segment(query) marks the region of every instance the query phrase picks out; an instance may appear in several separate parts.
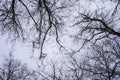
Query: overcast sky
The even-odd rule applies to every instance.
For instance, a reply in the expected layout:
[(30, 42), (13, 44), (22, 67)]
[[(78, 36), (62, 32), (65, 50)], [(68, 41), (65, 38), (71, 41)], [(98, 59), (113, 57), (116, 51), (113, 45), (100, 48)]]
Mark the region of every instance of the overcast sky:
[[(36, 56), (39, 56), (39, 50), (37, 53), (36, 51), (34, 57), (36, 58), (31, 58), (31, 57), (33, 53), (32, 54), (32, 49), (31, 45), (27, 43), (18, 42), (15, 44), (16, 45), (12, 47), (12, 45), (15, 43), (10, 43), (10, 41), (4, 36), (0, 36), (0, 58), (1, 58), (0, 60), (4, 60), (3, 59), (3, 55), (5, 56), (11, 51), (13, 51), (13, 53), (15, 57), (16, 58), (28, 64), (31, 68), (35, 68), (37, 66), (35, 66), (38, 61), (39, 63), (38, 58), (40, 58)], [(55, 41), (50, 40), (52, 41), (46, 42), (51, 45), (49, 45), (44, 48), (44, 52), (47, 53), (47, 57), (45, 58), (46, 62), (48, 59), (48, 61), (52, 59), (55, 59), (56, 56), (56, 59), (60, 59), (61, 58), (61, 54), (57, 54), (58, 52), (58, 48), (56, 46), (57, 44), (53, 42)], [(77, 46), (72, 44), (75, 44), (70, 42), (72, 42), (72, 40), (66, 35), (63, 36), (65, 37), (62, 37), (61, 41), (64, 41), (65, 45), (63, 46), (66, 46), (67, 50), (75, 49)], [(70, 17), (66, 19), (65, 20), (65, 21), (68, 20), (70, 21), (66, 24), (68, 27), (72, 24), (74, 23), (71, 23), (73, 18), (71, 17), (73, 16), (77, 16), (78, 15), (74, 10), (79, 10), (79, 7), (81, 6), (75, 6), (75, 8), (74, 9), (72, 8), (73, 11), (70, 12), (72, 13), (68, 15), (73, 15)], [(94, 7), (98, 5), (100, 9), (101, 6), (99, 1), (101, 1), (99, 0), (97, 1), (99, 2), (94, 3), (91, 7), (88, 8), (90, 8), (93, 10), (96, 8)], [(70, 28), (67, 28), (68, 34), (72, 34), (77, 31), (75, 30), (77, 29)], [(79, 5), (86, 7), (84, 5), (85, 1), (84, 3), (85, 0), (82, 1), (84, 2), (76, 3), (77, 4), (81, 4)], [(112, 7), (109, 2), (105, 4), (108, 8), (111, 7)], [(70, 13), (68, 12), (66, 13), (64, 14), (66, 14)], [(87, 8), (89, 7), (87, 5), (86, 8)], [(3, 61), (0, 62), (1, 63)], [(111, 6), (108, 6), (109, 5)]]

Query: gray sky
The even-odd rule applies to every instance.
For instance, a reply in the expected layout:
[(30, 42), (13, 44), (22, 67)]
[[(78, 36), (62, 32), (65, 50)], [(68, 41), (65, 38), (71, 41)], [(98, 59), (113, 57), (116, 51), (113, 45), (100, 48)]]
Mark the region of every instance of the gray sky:
[[(3, 55), (6, 55), (7, 54), (13, 49), (13, 53), (15, 57), (16, 58), (28, 64), (31, 68), (35, 68), (36, 66), (37, 61), (39, 63), (38, 59), (36, 59), (40, 57), (38, 57), (39, 55), (39, 51), (35, 51), (34, 57), (36, 58), (30, 58), (32, 55), (32, 48), (30, 44), (26, 43), (17, 42), (13, 48), (12, 48), (13, 43), (11, 44), (9, 40), (6, 40), (8, 39), (4, 36), (0, 36), (0, 55), (1, 59), (0, 60), (3, 60)], [(68, 12), (63, 14), (67, 15), (67, 14), (71, 15), (71, 17), (64, 19), (67, 23), (64, 25), (68, 27), (66, 27), (67, 32), (64, 33), (67, 34), (65, 33), (74, 34), (75, 31), (76, 33), (76, 28), (67, 28), (72, 25), (71, 24), (75, 23), (71, 20), (73, 20), (73, 15), (74, 17), (78, 15), (77, 12), (73, 11), (76, 10), (80, 10), (78, 9), (82, 10), (82, 8), (78, 8), (81, 6), (87, 9), (90, 10), (90, 8), (93, 10), (97, 9), (95, 7), (95, 6), (99, 6), (97, 7), (100, 8), (103, 6), (100, 4), (100, 0), (96, 0), (96, 3), (92, 4), (92, 6), (88, 8), (88, 6), (84, 5), (85, 1), (86, 0), (80, 0), (83, 2), (76, 3), (74, 4), (78, 4), (73, 8), (70, 9), (72, 9), (71, 13)], [(55, 41), (53, 40), (50, 41), (49, 42), (48, 40), (47, 45), (49, 45), (44, 48), (44, 52), (47, 53), (47, 58), (46, 56), (45, 61), (51, 61), (53, 59), (57, 59), (55, 60), (59, 59), (60, 60), (63, 55), (59, 54), (56, 54), (60, 52), (59, 51), (57, 47), (57, 44), (53, 42)], [(63, 36), (65, 37), (62, 37), (61, 42), (64, 41), (65, 44), (64, 45), (67, 49), (68, 50), (75, 49), (79, 47), (77, 46), (81, 44), (74, 45), (76, 44), (72, 43), (72, 39), (70, 39), (67, 35), (69, 34)], [(108, 8), (113, 6), (110, 5), (112, 4), (108, 2), (104, 4), (108, 7)], [(76, 6), (78, 5), (80, 4), (80, 6)], [(108, 6), (109, 5), (111, 6)]]

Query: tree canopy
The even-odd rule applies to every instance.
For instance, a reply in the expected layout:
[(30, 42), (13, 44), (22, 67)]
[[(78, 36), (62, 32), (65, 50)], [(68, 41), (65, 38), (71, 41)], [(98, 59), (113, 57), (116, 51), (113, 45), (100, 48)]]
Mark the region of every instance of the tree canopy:
[[(33, 0), (9, 0), (3, 1), (5, 0), (1, 0), (0, 9), (0, 17), (1, 33), (4, 34), (8, 33), (9, 36), (16, 40), (17, 39), (27, 40), (26, 39), (30, 38), (33, 44), (33, 48), (40, 49), (40, 57), (45, 54), (44, 53), (43, 49), (47, 40), (49, 36), (53, 36), (52, 39), (54, 36), (54, 39), (59, 46), (61, 48), (65, 49), (64, 45), (63, 47), (64, 42), (61, 42), (61, 38), (60, 35), (64, 35), (64, 29), (66, 29), (70, 28), (70, 26), (74, 27), (78, 27), (74, 30), (79, 30), (74, 34), (70, 34), (72, 37), (77, 38), (81, 40), (82, 39), (84, 40), (83, 45), (87, 42), (93, 41), (93, 43), (96, 43), (96, 41), (106, 38), (112, 35), (113, 36), (115, 36), (120, 37), (119, 26), (115, 24), (118, 24), (119, 20), (119, 0), (106, 0), (108, 1), (100, 0), (86, 0), (86, 4), (84, 1), (74, 0), (75, 1), (67, 0)], [(88, 36), (84, 36), (84, 39), (83, 36), (84, 34), (88, 34)], [(72, 21), (72, 23), (70, 23), (69, 17)], [(112, 5), (113, 3), (113, 7), (109, 7)], [(100, 2), (100, 4), (96, 4), (99, 2)], [(109, 5), (104, 5), (104, 4), (108, 4)], [(92, 8), (92, 7), (94, 7), (93, 11)], [(87, 5), (82, 5), (85, 4)], [(87, 7), (88, 9), (85, 8)], [(75, 14), (70, 14), (73, 13)], [(65, 27), (67, 26), (68, 28)]]
[[(74, 79), (75, 76), (75, 80), (80, 80), (86, 77), (90, 77), (92, 79), (97, 80), (101, 79), (110, 80), (115, 80), (120, 79), (120, 73), (119, 69), (120, 65), (120, 50), (119, 52), (120, 46), (120, 15), (119, 17), (120, 9), (120, 0), (1, 0), (0, 3), (0, 29), (1, 35), (5, 35), (5, 34), (14, 41), (16, 40), (32, 42), (32, 46), (34, 50), (38, 49), (40, 56), (39, 54), (39, 59), (45, 58), (47, 54), (45, 51), (46, 47), (50, 45), (46, 42), (52, 41), (53, 44), (54, 42), (57, 48), (58, 46), (60, 52), (58, 53), (64, 53), (68, 55), (70, 59), (67, 61), (69, 62), (67, 68), (68, 72), (66, 71), (64, 72), (69, 73), (70, 71), (71, 75), (67, 74), (65, 75), (68, 77), (62, 76), (65, 80), (65, 78), (69, 80), (68, 76), (72, 76), (69, 78)], [(52, 63), (53, 73), (45, 77), (46, 75), (41, 74), (41, 72), (37, 72), (46, 79), (52, 78), (54, 80), (62, 80), (61, 76), (62, 72), (58, 70), (56, 74), (56, 65)], [(82, 53), (86, 53), (87, 56), (83, 60), (79, 61), (80, 57), (81, 56), (77, 55)], [(67, 44), (71, 43), (72, 47)], [(58, 77), (57, 75), (58, 72)]]

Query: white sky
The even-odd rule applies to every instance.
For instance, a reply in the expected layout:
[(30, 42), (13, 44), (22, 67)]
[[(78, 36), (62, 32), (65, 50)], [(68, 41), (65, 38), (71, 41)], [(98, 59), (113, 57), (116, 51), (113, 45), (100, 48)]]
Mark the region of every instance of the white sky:
[[(3, 55), (5, 55), (9, 53), (9, 51), (13, 50), (12, 49), (14, 50), (13, 53), (16, 59), (18, 59), (28, 64), (30, 66), (28, 67), (35, 68), (36, 66), (36, 62), (38, 62), (38, 59), (36, 59), (30, 58), (32, 54), (32, 47), (31, 49), (30, 44), (26, 43), (17, 42), (13, 48), (11, 46), (12, 44), (7, 40), (8, 39), (4, 37), (6, 36), (0, 36), (0, 46), (1, 44), (0, 49), (0, 60), (4, 60), (3, 59)], [(47, 42), (51, 45), (47, 46), (46, 47), (44, 50), (47, 54), (48, 53), (46, 58), (44, 59), (46, 60), (50, 60), (55, 58), (55, 56), (58, 60), (59, 59), (61, 58), (62, 60), (62, 56), (59, 54), (53, 54), (58, 52), (58, 49), (56, 47), (56, 43), (54, 43), (51, 41)], [(69, 51), (71, 48), (74, 48), (72, 49), (76, 48), (76, 45), (73, 45), (73, 44), (68, 36), (64, 36), (62, 40), (63, 42), (64, 40), (65, 45)], [(92, 6), (88, 8), (96, 9), (95, 8), (94, 6), (98, 5), (100, 9), (101, 6), (99, 1), (101, 0), (98, 0), (98, 2)], [(69, 22), (70, 21), (68, 26), (68, 22), (66, 25), (69, 27), (72, 23), (71, 24), (72, 20), (72, 17), (69, 17)], [(104, 4), (109, 7), (107, 8), (112, 7), (111, 4), (112, 3), (107, 2), (109, 3)], [(70, 28), (67, 30), (69, 30), (68, 32), (74, 33), (74, 30), (76, 29), (72, 29)], [(84, 2), (86, 0), (82, 0), (84, 1), (82, 3), (75, 3), (77, 4), (81, 4), (84, 8), (85, 6), (83, 3), (86, 3)], [(75, 16), (78, 14), (72, 11), (73, 12), (69, 15)], [(35, 52), (35, 56), (39, 56), (39, 53), (37, 52)], [(77, 8), (74, 10), (79, 10), (78, 6), (74, 7)], [(86, 6), (86, 8), (87, 9), (88, 6)], [(66, 19), (64, 20), (67, 20), (68, 18)], [(38, 58), (40, 57), (35, 57)], [(110, 6), (108, 6), (109, 4)], [(0, 62), (1, 63), (3, 61)]]

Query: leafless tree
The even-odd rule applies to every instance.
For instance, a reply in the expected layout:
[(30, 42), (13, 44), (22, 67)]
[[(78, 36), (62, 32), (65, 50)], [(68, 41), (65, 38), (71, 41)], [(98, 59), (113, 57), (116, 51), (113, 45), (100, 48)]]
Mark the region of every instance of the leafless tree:
[(2, 65), (0, 67), (0, 80), (37, 80), (37, 78), (34, 72), (34, 71), (28, 69), (26, 65), (15, 59), (14, 59), (12, 55), (11, 54), (7, 57), (5, 57), (5, 60), (4, 60)]
[[(14, 37), (15, 40), (19, 38), (20, 39), (24, 40), (29, 37), (30, 40), (32, 40), (34, 50), (35, 49), (39, 49), (40, 51), (40, 55), (39, 57), (40, 59), (46, 56), (46, 55), (43, 50), (46, 42), (48, 39), (48, 37), (52, 35), (55, 40), (61, 49), (61, 48), (65, 49), (60, 40), (59, 33), (60, 35), (60, 30), (64, 28), (64, 27), (62, 24), (66, 23), (64, 21), (63, 23), (65, 15), (61, 13), (68, 11), (67, 10), (69, 11), (69, 14), (71, 10), (68, 10), (72, 7), (76, 6), (76, 3), (80, 2), (80, 0), (73, 0), (75, 1), (67, 0), (33, 0), (5, 0), (7, 1), (1, 0), (0, 9), (0, 23), (1, 27), (0, 29), (2, 33), (2, 34), (9, 33), (7, 34), (11, 36), (9, 37)], [(119, 23), (119, 0), (107, 0), (108, 1), (112, 2), (113, 5), (115, 5), (114, 8), (110, 9), (107, 11), (106, 12), (105, 8), (98, 9), (94, 11), (90, 12), (85, 11), (85, 10), (79, 13), (79, 9), (78, 11), (80, 20), (79, 21), (77, 20), (75, 24), (72, 26), (76, 26), (77, 24), (79, 32), (75, 35), (75, 38), (81, 39), (81, 34), (85, 34), (86, 36), (86, 31), (88, 36), (84, 37), (84, 40), (83, 45), (87, 42), (93, 41), (92, 42), (92, 43), (96, 43), (96, 42), (108, 37), (115, 36), (119, 37), (120, 35), (120, 34), (119, 30), (116, 30), (116, 26), (119, 29), (117, 25), (115, 24)], [(87, 2), (91, 2), (94, 3), (95, 1), (96, 0), (87, 0)], [(106, 1), (106, 0), (101, 0), (104, 4)], [(69, 4), (73, 4), (74, 5), (69, 5)], [(77, 19), (73, 17), (75, 20)], [(28, 24), (27, 25), (27, 26), (24, 25)], [(80, 29), (79, 27), (80, 25)]]
[[(120, 17), (118, 13), (119, 13), (119, 0), (106, 0), (108, 1), (112, 2), (110, 3), (116, 6), (113, 8), (106, 9), (106, 7), (101, 7), (100, 9), (97, 5), (96, 7), (98, 8), (92, 11), (89, 11), (85, 10), (82, 12), (79, 11), (79, 13), (78, 11), (79, 15), (78, 17), (80, 18), (78, 22), (77, 20), (76, 23), (72, 26), (77, 26), (79, 31), (77, 32), (75, 36), (74, 37), (76, 41), (76, 39), (79, 40), (83, 40), (83, 45), (76, 51), (78, 51), (87, 43), (92, 43), (93, 45), (97, 43), (98, 42), (103, 41), (108, 38), (120, 37), (119, 25), (117, 25), (120, 21), (119, 17), (120, 19)], [(103, 4), (107, 1), (105, 0), (100, 0), (103, 1)], [(95, 3), (95, 0), (90, 0), (94, 3)], [(89, 6), (91, 6), (90, 4)]]
[[(40, 57), (41, 59), (44, 54), (43, 53), (43, 49), (45, 42), (47, 38), (47, 36), (50, 36), (50, 34), (54, 34), (56, 37), (55, 39), (59, 46), (62, 47), (63, 47), (60, 42), (59, 39), (59, 33), (58, 35), (60, 25), (61, 19), (59, 16), (60, 10), (61, 10), (65, 7), (63, 6), (62, 6), (59, 0), (5, 0), (7, 1), (1, 0), (0, 7), (0, 23), (1, 27), (0, 29), (2, 33), (3, 34), (8, 33), (9, 36), (14, 38), (16, 41), (16, 39), (20, 39), (24, 40), (29, 36), (33, 38), (33, 48), (40, 49)], [(24, 26), (27, 24), (27, 22), (29, 27)], [(34, 26), (31, 26), (32, 25)]]
[[(44, 70), (40, 70), (40, 68), (38, 68), (38, 70), (36, 72), (38, 75), (40, 79), (45, 80), (83, 80), (82, 77), (81, 73), (80, 75), (81, 69), (79, 69), (79, 70), (75, 68), (71, 68), (70, 66), (63, 64), (65, 63), (62, 64), (54, 62), (52, 62), (46, 66)], [(73, 64), (72, 66), (74, 66)]]
[(120, 53), (120, 45), (119, 40), (108, 40), (103, 43), (104, 44), (99, 45), (95, 45), (93, 48), (93, 52), (89, 54), (92, 54), (90, 55), (89, 55), (87, 59), (85, 59), (83, 66), (85, 67), (78, 66), (78, 68), (82, 69), (85, 73), (86, 77), (88, 77), (94, 80), (103, 80), (101, 79), (106, 80), (119, 80), (120, 78), (120, 59), (119, 55), (120, 57), (119, 51)]
[[(70, 66), (67, 66), (68, 71), (64, 71), (63, 68), (58, 68), (53, 62), (51, 66), (53, 73), (47, 73), (43, 71), (39, 72), (36, 73), (41, 76), (43, 80), (47, 79), (48, 80), (50, 79), (55, 80), (73, 79), (78, 80), (83, 79), (83, 77), (89, 77), (95, 79), (109, 79), (107, 80), (115, 79), (119, 79), (120, 71), (119, 73), (120, 61), (120, 56), (119, 52), (120, 44), (119, 42), (120, 34), (119, 26), (120, 18), (119, 14), (120, 10), (119, 11), (120, 0), (100, 0), (104, 3), (107, 1), (111, 1), (114, 6), (115, 4), (114, 8), (107, 10), (103, 7), (100, 9), (97, 8), (96, 10), (87, 12), (87, 10), (82, 11), (78, 11), (78, 15), (76, 20), (76, 18), (72, 17), (77, 21), (75, 22), (77, 23), (73, 24), (73, 27), (77, 26), (77, 30), (80, 30), (74, 35), (75, 34), (71, 35), (73, 36), (77, 39), (81, 40), (82, 38), (84, 41), (82, 47), (79, 48), (77, 52), (87, 43), (92, 43), (92, 47), (93, 51), (92, 58), (90, 55), (83, 63), (79, 63), (76, 58), (75, 60), (72, 55), (71, 57), (71, 62)], [(63, 45), (61, 44), (59, 36), (60, 32), (60, 29), (63, 29), (62, 24), (66, 23), (61, 21), (64, 19), (62, 12), (63, 11), (69, 8), (70, 9), (71, 7), (76, 8), (73, 6), (65, 6), (70, 4), (67, 3), (70, 2), (75, 4), (72, 5), (76, 5), (75, 3), (76, 3), (81, 0), (74, 0), (73, 2), (70, 0), (58, 0), (5, 0), (7, 1), (1, 0), (0, 7), (0, 29), (2, 33), (3, 34), (8, 33), (11, 38), (11, 34), (15, 39), (21, 39), (25, 40), (27, 36), (30, 39), (32, 37), (33, 48), (38, 49), (40, 49), (40, 55), (39, 57), (40, 59), (46, 56), (44, 53), (43, 48), (44, 50), (45, 43), (48, 38), (48, 36), (54, 36), (57, 43), (60, 47), (65, 49)], [(22, 63), (17, 63), (15, 59), (10, 58), (8, 63), (5, 63), (3, 69), (1, 67), (1, 79), (8, 78), (13, 80), (11, 76), (18, 76), (13, 74), (9, 68), (9, 67), (13, 66), (12, 67), (13, 70), (22, 65), (20, 64)], [(31, 73), (24, 68), (26, 67), (21, 67), (21, 72), (18, 71), (19, 75), (31, 75)], [(97, 1), (95, 0), (85, 0), (88, 1)], [(28, 23), (28, 27), (24, 26)], [(67, 4), (64, 6), (62, 4), (62, 3)], [(71, 73), (69, 74), (64, 74), (66, 73)], [(81, 20), (77, 20), (79, 18)], [(25, 70), (25, 74), (23, 74), (24, 72)]]

